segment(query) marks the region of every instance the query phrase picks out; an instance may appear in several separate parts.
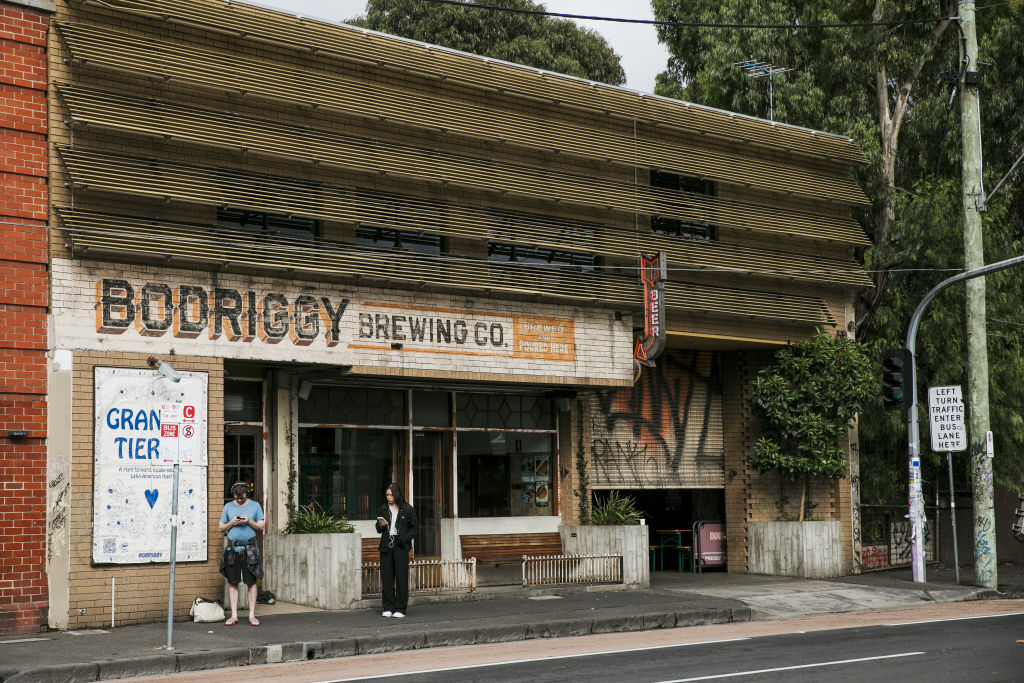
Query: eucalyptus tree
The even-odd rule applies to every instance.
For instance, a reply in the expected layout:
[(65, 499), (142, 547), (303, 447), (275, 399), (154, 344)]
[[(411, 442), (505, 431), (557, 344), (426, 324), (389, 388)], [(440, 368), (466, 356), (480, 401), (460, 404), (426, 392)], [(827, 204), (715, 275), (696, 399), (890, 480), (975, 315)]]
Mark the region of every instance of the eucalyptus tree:
[[(833, 28), (796, 28), (816, 24), (859, 24), (947, 17), (955, 14), (955, 3), (919, 0), (804, 3), (791, 0), (752, 3), (744, 0), (652, 0), (656, 18), (667, 21), (788, 25), (785, 29), (737, 29), (673, 26), (659, 27), (659, 37), (669, 48), (671, 58), (656, 87), (659, 94), (762, 117), (768, 112), (764, 80), (747, 78), (733, 63), (751, 58), (794, 69), (774, 79), (775, 120), (850, 136), (862, 147), (870, 163), (855, 176), (873, 204), (857, 216), (873, 243), (862, 255), (876, 287), (863, 291), (858, 301), (857, 338), (868, 342), (876, 355), (886, 346), (902, 346), (911, 313), (928, 289), (963, 267), (958, 104), (952, 88), (958, 79), (959, 31), (947, 21)], [(1024, 23), (1024, 0), (978, 8), (979, 59), (988, 65), (983, 68), (982, 125), (986, 187), (990, 190), (1024, 149), (1024, 53), (1019, 46)], [(990, 275), (987, 290), (992, 423), (996, 441), (995, 480), (1012, 488), (1024, 488), (1024, 276), (1019, 269)], [(919, 385), (966, 384), (963, 289), (953, 287), (931, 305), (919, 330), (917, 356)], [(984, 220), (986, 261), (993, 262), (1024, 253), (1024, 182), (1010, 180), (988, 205)], [(862, 440), (901, 448), (902, 416), (883, 411), (880, 390), (866, 401), (859, 425)], [(905, 493), (905, 443), (903, 466), (888, 472), (871, 459), (878, 454), (861, 449), (861, 473), (866, 498), (899, 500)]]

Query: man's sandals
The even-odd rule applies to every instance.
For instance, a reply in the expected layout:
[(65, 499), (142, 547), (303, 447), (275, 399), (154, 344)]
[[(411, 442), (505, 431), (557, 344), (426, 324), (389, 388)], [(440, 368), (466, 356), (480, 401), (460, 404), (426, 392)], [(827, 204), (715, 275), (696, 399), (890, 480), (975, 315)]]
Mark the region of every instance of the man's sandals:
[[(229, 617), (223, 624), (227, 626), (232, 626), (236, 625), (238, 621), (236, 617)], [(261, 624), (258, 618), (254, 617), (249, 617), (248, 621), (251, 626), (256, 627), (260, 626)]]

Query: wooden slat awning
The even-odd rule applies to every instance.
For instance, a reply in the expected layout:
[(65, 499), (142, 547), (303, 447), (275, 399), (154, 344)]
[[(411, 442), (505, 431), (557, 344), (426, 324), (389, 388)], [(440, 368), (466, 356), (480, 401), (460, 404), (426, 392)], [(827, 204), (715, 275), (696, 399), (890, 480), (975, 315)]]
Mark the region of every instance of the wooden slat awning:
[[(551, 200), (617, 210), (626, 213), (636, 212), (712, 224), (723, 227), (799, 236), (857, 245), (869, 243), (860, 227), (853, 220), (771, 208), (696, 194), (632, 185), (603, 178), (559, 172), (360, 137), (240, 115), (234, 113), (58, 83), (58, 88), (73, 123), (241, 150), (382, 175), (403, 176), (440, 183), (466, 186), (504, 194), (509, 192)], [(865, 277), (857, 282), (868, 285)]]
[[(74, 252), (80, 256), (109, 253), (142, 259), (169, 258), (212, 266), (216, 269), (230, 266), (328, 275), (359, 280), (400, 282), (410, 285), (464, 289), (479, 292), (572, 300), (604, 307), (636, 309), (643, 299), (638, 279), (597, 272), (584, 272), (578, 267), (559, 267), (423, 256), (409, 253), (361, 248), (354, 245), (313, 239), (307, 240), (268, 236), (239, 229), (122, 216), (58, 206), (62, 228), (68, 231)], [(835, 321), (819, 298), (672, 281), (665, 286), (665, 302), (668, 310), (804, 325), (833, 325)]]
[(661, 141), (619, 136), (602, 129), (579, 126), (491, 106), (477, 105), (465, 100), (418, 94), (338, 74), (174, 43), (88, 25), (58, 22), (54, 23), (74, 59), (98, 67), (188, 83), (201, 86), (317, 106), (376, 121), (388, 121), (402, 125), (493, 140), (591, 158), (607, 159), (631, 166), (640, 163), (684, 174), (776, 192), (853, 204), (868, 204), (866, 196), (848, 175), (828, 175), (812, 168), (736, 154), (669, 145)]
[(100, 152), (79, 148), (57, 147), (73, 187), (291, 215), (384, 228), (509, 243), (564, 251), (568, 250), (633, 259), (641, 252), (665, 251), (673, 268), (717, 271), (846, 286), (870, 286), (870, 281), (854, 262), (705, 241), (686, 240), (682, 238), (514, 212), (477, 207), (255, 173)]
[(867, 163), (863, 153), (850, 138), (744, 116), (649, 95), (622, 88), (538, 70), (534, 68), (494, 60), (348, 26), (328, 23), (243, 3), (214, 2), (210, 0), (106, 0), (101, 4), (143, 17), (208, 29), (235, 37), (381, 67), (401, 73), (412, 73), (453, 82), (492, 92), (509, 93), (521, 97), (646, 122), (669, 129), (728, 140), (741, 141), (766, 148), (859, 164)]

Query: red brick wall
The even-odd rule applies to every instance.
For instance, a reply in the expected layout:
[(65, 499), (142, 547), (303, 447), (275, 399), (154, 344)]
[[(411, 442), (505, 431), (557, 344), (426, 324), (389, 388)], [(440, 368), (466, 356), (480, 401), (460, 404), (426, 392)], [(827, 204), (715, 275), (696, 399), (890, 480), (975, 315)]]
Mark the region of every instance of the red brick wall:
[[(0, 635), (38, 631), (46, 628), (48, 599), (45, 565), (46, 539), (46, 433), (48, 265), (47, 235), (46, 88), (46, 36), (50, 20), (48, 12), (0, 0), (0, 226), (3, 238), (0, 260), (0, 359)], [(26, 437), (10, 437), (11, 431), (28, 431)]]

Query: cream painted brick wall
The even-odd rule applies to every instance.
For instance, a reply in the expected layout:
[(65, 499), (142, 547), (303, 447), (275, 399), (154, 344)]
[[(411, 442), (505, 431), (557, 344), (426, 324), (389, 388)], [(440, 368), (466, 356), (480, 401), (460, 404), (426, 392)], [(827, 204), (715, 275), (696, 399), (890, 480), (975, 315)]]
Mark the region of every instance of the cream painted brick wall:
[[(440, 376), (526, 382), (613, 385), (627, 384), (632, 378), (632, 322), (629, 314), (616, 321), (612, 310), (400, 290), (322, 284), (307, 280), (216, 274), (200, 271), (53, 259), (54, 340), (58, 348), (119, 351), (353, 366), (353, 371), (404, 376)], [(248, 292), (254, 292), (257, 311), (265, 295), (276, 292), (292, 303), (302, 294), (316, 297), (320, 312), (303, 317), (317, 334), (306, 346), (285, 338), (274, 344), (259, 339), (230, 341), (225, 334), (214, 339), (215, 288), (232, 289), (240, 293), (247, 307)], [(176, 296), (180, 285), (201, 287), (206, 293), (210, 314), (203, 329), (195, 339), (175, 332), (174, 326), (161, 332), (142, 328), (141, 292), (146, 283), (166, 285)], [(409, 340), (409, 322), (405, 323), (401, 350), (392, 349), (393, 326), (380, 333), (378, 316), (396, 315), (467, 321), (466, 343), (430, 342), (426, 333), (422, 343)], [(125, 280), (133, 287), (134, 324), (114, 334), (97, 331), (103, 305), (99, 300), (98, 285), (105, 279)], [(345, 300), (349, 301), (339, 321), (338, 344), (328, 346), (329, 326), (321, 297), (326, 297), (335, 310)], [(560, 334), (527, 331), (526, 324), (557, 324), (565, 331)], [(293, 307), (287, 323), (294, 331), (298, 315)], [(372, 316), (372, 326), (360, 325), (360, 315)], [(565, 342), (567, 351), (559, 355), (553, 345)], [(541, 358), (530, 357), (532, 348), (540, 348)], [(238, 319), (243, 333), (247, 330), (245, 317)], [(546, 346), (522, 348), (522, 342)], [(115, 306), (110, 315), (124, 317)], [(225, 331), (230, 328), (229, 320), (222, 318)], [(181, 319), (180, 311), (174, 312), (175, 321)], [(256, 331), (264, 329), (257, 319)]]

